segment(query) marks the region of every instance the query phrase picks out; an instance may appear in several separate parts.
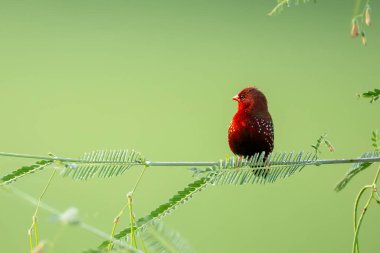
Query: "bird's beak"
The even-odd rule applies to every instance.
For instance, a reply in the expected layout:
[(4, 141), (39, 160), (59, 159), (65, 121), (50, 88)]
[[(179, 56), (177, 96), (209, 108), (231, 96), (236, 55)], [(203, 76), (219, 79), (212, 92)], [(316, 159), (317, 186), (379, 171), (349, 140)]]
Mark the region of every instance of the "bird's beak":
[(238, 101), (239, 101), (239, 98), (237, 94), (236, 96), (232, 97), (233, 100)]

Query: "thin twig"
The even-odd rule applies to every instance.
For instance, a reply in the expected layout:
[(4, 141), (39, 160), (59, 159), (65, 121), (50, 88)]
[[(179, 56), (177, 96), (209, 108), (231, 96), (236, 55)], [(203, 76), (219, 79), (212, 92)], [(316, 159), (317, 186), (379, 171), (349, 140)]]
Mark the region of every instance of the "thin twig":
[(359, 233), (361, 225), (362, 225), (362, 221), (364, 217), (371, 202), (372, 198), (372, 196), (367, 200), (366, 204), (363, 209), (358, 221), (358, 224), (356, 228), (354, 236), (353, 249), (353, 253), (357, 252), (358, 253), (359, 253), (358, 238)]
[(374, 179), (373, 184), (374, 185), (376, 185), (380, 174), (380, 165), (379, 168)]
[(137, 248), (137, 244), (136, 235), (137, 229), (135, 232), (135, 217), (133, 211), (133, 197), (134, 193), (142, 178), (148, 166), (144, 166), (144, 167), (134, 187), (130, 193), (129, 192), (127, 196), (128, 200), (128, 204), (130, 220), (131, 234), (131, 244), (136, 248)]
[(268, 13), (269, 16), (271, 16), (275, 13), (276, 13), (279, 8), (284, 7), (282, 6), (289, 3), (289, 0), (283, 0), (277, 4), (271, 11), (271, 12)]
[[(192, 162), (184, 161), (186, 162), (178, 161), (153, 161), (129, 162), (101, 161), (95, 161), (97, 162), (82, 159), (78, 159), (62, 157), (43, 156), (24, 154), (8, 153), (4, 152), (0, 152), (0, 156), (6, 156), (23, 158), (36, 159), (41, 159), (45, 160), (54, 161), (84, 163), (110, 164), (125, 163), (123, 164), (150, 166), (148, 167), (165, 166), (216, 166), (220, 165), (220, 161), (212, 162)], [(271, 165), (312, 165), (335, 164), (360, 163), (365, 162), (380, 162), (380, 157), (371, 157), (367, 158), (349, 158), (335, 159), (315, 160), (295, 162), (281, 162), (271, 163)]]
[[(361, 227), (364, 216), (365, 215), (372, 200), (378, 200), (377, 186), (376, 186), (380, 173), (380, 166), (377, 171), (373, 182), (371, 185), (367, 185), (362, 188), (359, 193), (357, 197), (355, 202), (354, 215), (354, 237), (352, 251), (354, 253), (359, 253), (359, 244), (358, 239), (360, 228)], [(358, 221), (357, 220), (357, 211), (359, 202), (363, 194), (367, 189), (372, 189), (372, 190), (371, 194), (366, 203), (363, 209)]]
[(130, 192), (127, 197), (128, 197), (128, 205), (130, 213), (129, 214), (130, 218), (131, 236), (131, 245), (135, 248), (137, 248), (137, 242), (135, 232), (135, 221), (133, 212), (132, 203), (132, 195)]
[[(121, 216), (123, 213), (125, 209), (128, 205), (126, 205), (128, 204), (124, 205), (122, 209), (120, 210), (118, 214), (115, 218), (113, 224), (114, 222), (111, 234), (112, 239), (113, 238), (115, 234), (117, 225)], [(112, 241), (108, 246), (108, 251), (106, 252), (111, 252), (113, 245)]]
[(32, 224), (29, 230), (28, 229), (29, 242), (31, 249), (31, 253), (33, 250), (33, 248), (32, 231), (34, 231), (35, 242), (35, 246), (37, 247), (39, 243), (38, 229), (37, 222), (37, 216), (41, 201), (48, 188), (50, 185), (53, 178), (56, 173), (56, 170), (54, 169), (52, 174), (51, 175), (38, 200), (37, 206), (33, 216), (32, 217)]
[[(132, 203), (133, 195), (143, 176), (148, 166), (145, 166), (139, 176), (135, 185), (133, 189), (127, 196), (128, 200), (127, 204), (125, 204), (119, 212), (117, 216), (115, 217), (113, 226), (111, 234), (112, 239), (113, 238), (115, 234), (117, 225), (121, 216), (126, 208), (129, 207), (130, 211), (130, 223), (134, 223), (130, 225), (132, 226), (130, 227), (134, 227), (135, 220), (132, 211)], [(112, 249), (113, 245), (111, 242), (108, 246), (108, 251), (109, 253)], [(145, 247), (143, 241), (142, 242), (142, 244), (145, 249)], [(140, 238), (142, 240), (141, 235)], [(135, 242), (137, 241), (135, 240), (134, 240)]]
[(132, 195), (133, 198), (133, 195), (142, 178), (142, 177), (144, 174), (148, 166), (144, 166), (144, 167), (134, 187), (131, 193)]
[[(350, 158), (336, 159), (314, 160), (307, 161), (291, 162), (274, 162), (269, 164), (274, 166), (278, 165), (317, 165), (317, 166), (325, 164), (342, 164), (353, 163), (376, 162), (380, 162), (380, 157), (371, 157), (369, 158)], [(148, 166), (216, 166), (220, 165), (220, 162), (159, 162), (147, 161), (144, 163)]]
[(354, 207), (354, 235), (353, 248), (352, 252), (355, 253), (357, 250), (358, 252), (359, 245), (358, 247), (357, 234), (358, 227), (357, 222), (357, 217), (358, 205), (361, 198), (361, 197), (366, 190), (372, 188), (372, 185), (365, 185), (360, 191), (356, 199)]

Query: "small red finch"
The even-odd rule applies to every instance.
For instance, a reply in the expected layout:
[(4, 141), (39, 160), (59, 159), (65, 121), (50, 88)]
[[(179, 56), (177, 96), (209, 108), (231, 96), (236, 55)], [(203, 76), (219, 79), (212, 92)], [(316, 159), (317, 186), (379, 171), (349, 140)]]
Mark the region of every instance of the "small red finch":
[(238, 109), (231, 122), (228, 131), (228, 140), (231, 151), (235, 154), (246, 158), (252, 156), (256, 153), (260, 153), (265, 152), (265, 158), (273, 150), (274, 144), (274, 135), (272, 119), (268, 109), (267, 100), (264, 94), (255, 87), (248, 87), (239, 92), (240, 93), (232, 98), (238, 102)]

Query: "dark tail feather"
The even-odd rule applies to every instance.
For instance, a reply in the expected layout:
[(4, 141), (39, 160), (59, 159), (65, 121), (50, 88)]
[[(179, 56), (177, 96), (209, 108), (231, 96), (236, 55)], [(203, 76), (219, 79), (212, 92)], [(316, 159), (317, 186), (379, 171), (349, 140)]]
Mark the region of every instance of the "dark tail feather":
[[(262, 166), (264, 167), (258, 167), (254, 169), (253, 170), (254, 175), (255, 175), (259, 177), (267, 178), (267, 177), (269, 173), (269, 166), (264, 166), (266, 167)], [(265, 154), (264, 161), (264, 163), (265, 165), (268, 157), (268, 154)]]
[(269, 168), (259, 167), (252, 170), (254, 171), (251, 172), (255, 173), (253, 174), (259, 177), (267, 178), (267, 177), (269, 173)]

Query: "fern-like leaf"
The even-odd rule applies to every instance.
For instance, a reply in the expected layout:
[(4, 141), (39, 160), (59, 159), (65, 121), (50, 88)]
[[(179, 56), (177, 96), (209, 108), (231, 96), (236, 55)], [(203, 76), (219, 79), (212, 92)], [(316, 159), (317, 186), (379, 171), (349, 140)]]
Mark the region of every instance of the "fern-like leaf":
[(82, 180), (86, 180), (95, 176), (106, 178), (120, 175), (130, 168), (135, 165), (144, 165), (144, 159), (141, 154), (134, 151), (122, 150), (110, 150), (108, 151), (102, 150), (98, 151), (95, 151), (83, 154), (85, 155), (79, 159), (80, 162), (66, 164), (66, 169), (64, 175), (66, 176), (70, 175), (75, 179)]
[(0, 186), (11, 183), (22, 177), (35, 172), (41, 170), (45, 168), (49, 165), (52, 164), (52, 161), (42, 160), (41, 161), (37, 161), (35, 164), (28, 166), (24, 166), (14, 171), (7, 175), (3, 176), (0, 180)]
[[(345, 188), (348, 183), (349, 183), (351, 179), (359, 173), (367, 168), (371, 165), (372, 165), (372, 162), (364, 162), (360, 163), (356, 163), (351, 166), (346, 174), (342, 180), (336, 185), (335, 190), (336, 191), (338, 192)], [(369, 151), (371, 152), (366, 152), (360, 157), (363, 158), (372, 158), (379, 157), (379, 153), (376, 151)]]
[(238, 185), (260, 183), (274, 183), (277, 179), (288, 177), (300, 171), (308, 164), (313, 163), (316, 159), (315, 154), (302, 152), (296, 153), (291, 152), (287, 153), (273, 153), (268, 155), (267, 159), (265, 159), (265, 153), (257, 154), (248, 159), (243, 159), (238, 157), (234, 157), (221, 161), (220, 162), (219, 166), (214, 166), (203, 169), (198, 169), (194, 168), (192, 169), (196, 174), (213, 173), (214, 175), (209, 182), (215, 185), (226, 184), (233, 184)]
[[(192, 198), (194, 194), (200, 191), (207, 186), (213, 175), (209, 175), (201, 178), (189, 184), (186, 188), (182, 190), (177, 192), (177, 194), (170, 198), (168, 202), (159, 206), (148, 215), (137, 220), (137, 229), (144, 230), (149, 224), (162, 218), (166, 215), (170, 213), (174, 210), (179, 206), (185, 203)], [(116, 239), (122, 239), (127, 235), (131, 233), (131, 228), (129, 227), (120, 232), (113, 237)], [(104, 249), (109, 245), (110, 241), (104, 241), (98, 248)]]
[(142, 235), (144, 240), (144, 244), (150, 253), (171, 253), (175, 252), (182, 253), (191, 253), (195, 252), (185, 240), (181, 237), (179, 233), (167, 227), (161, 222), (157, 222), (154, 226), (149, 227)]

